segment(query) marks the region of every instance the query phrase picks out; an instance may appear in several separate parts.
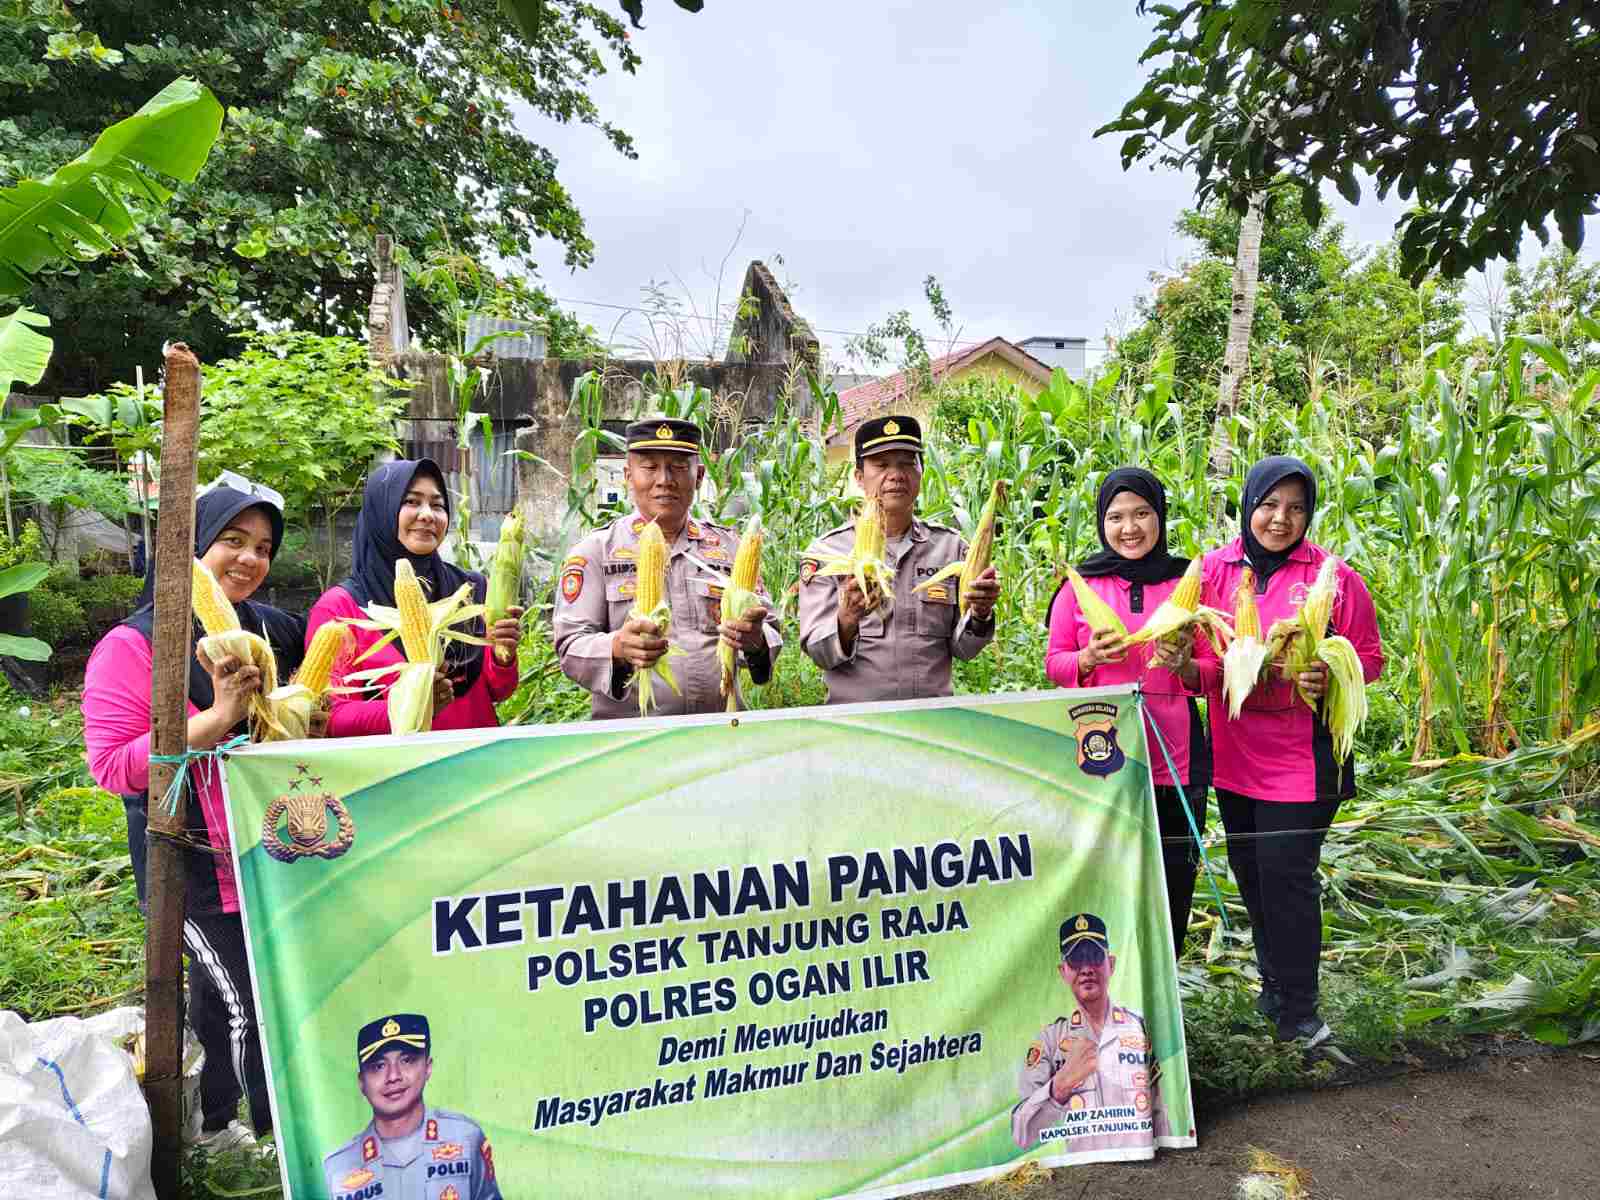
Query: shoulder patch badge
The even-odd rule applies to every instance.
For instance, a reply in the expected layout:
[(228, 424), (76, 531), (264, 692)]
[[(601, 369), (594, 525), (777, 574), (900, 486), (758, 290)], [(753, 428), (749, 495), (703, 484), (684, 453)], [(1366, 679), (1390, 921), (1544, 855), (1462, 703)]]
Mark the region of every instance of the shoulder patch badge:
[(802, 561), (800, 569), (799, 580), (801, 585), (809, 583), (820, 566), (820, 560), (808, 558)]
[(586, 560), (581, 559), (575, 560), (569, 559), (562, 572), (560, 588), (562, 599), (569, 604), (574, 603), (580, 596), (583, 588)]
[(492, 1150), (489, 1139), (485, 1137), (480, 1146), (480, 1154), (485, 1167), (486, 1176), (487, 1180), (494, 1180), (495, 1174)]
[(1030, 1068), (1036, 1065), (1042, 1056), (1043, 1052), (1043, 1047), (1041, 1041), (1034, 1041), (1030, 1046), (1027, 1052), (1025, 1060), (1025, 1066)]

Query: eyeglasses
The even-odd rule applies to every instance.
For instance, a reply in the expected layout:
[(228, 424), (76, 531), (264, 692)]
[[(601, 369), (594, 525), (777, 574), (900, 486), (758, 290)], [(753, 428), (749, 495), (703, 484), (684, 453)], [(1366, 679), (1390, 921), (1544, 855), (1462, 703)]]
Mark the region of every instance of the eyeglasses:
[(285, 507), (283, 496), (278, 492), (265, 485), (254, 482), (239, 474), (230, 470), (224, 470), (214, 480), (197, 491), (197, 497), (205, 495), (216, 489), (224, 487), (261, 500), (271, 505), (282, 513)]
[(1076, 970), (1088, 966), (1097, 966), (1103, 964), (1108, 956), (1107, 948), (1097, 941), (1083, 940), (1072, 945), (1062, 959)]

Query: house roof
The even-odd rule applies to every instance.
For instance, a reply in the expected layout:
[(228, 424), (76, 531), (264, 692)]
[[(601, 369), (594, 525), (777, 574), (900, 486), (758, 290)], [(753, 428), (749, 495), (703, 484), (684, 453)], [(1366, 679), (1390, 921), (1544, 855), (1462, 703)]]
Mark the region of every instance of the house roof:
[(1035, 335), (1021, 340), (1017, 344), (1024, 347), (1032, 344), (1044, 342), (1055, 343), (1060, 342), (1074, 345), (1081, 344), (1086, 344), (1088, 338), (1080, 336), (1058, 335)]
[[(912, 372), (904, 371), (847, 390), (839, 395), (840, 415), (845, 431), (841, 438), (848, 438), (862, 421), (889, 411), (914, 390), (915, 382)], [(1051, 367), (1003, 337), (994, 337), (973, 347), (932, 360), (930, 364), (932, 378), (936, 382), (947, 375), (955, 373), (993, 353), (1045, 386), (1051, 378)]]

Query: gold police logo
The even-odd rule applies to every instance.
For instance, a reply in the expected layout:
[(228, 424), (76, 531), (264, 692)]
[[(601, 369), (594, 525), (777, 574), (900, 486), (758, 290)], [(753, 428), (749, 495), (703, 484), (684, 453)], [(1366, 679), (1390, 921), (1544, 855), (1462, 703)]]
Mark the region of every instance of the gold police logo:
[(900, 433), (900, 427), (897, 421), (889, 420), (883, 427), (883, 432), (885, 435), (892, 436)]
[(1081, 1111), (1087, 1107), (1086, 1100), (1082, 1094), (1075, 1094), (1070, 1097), (1068, 1105), (1069, 1110), (1074, 1111)]
[[(313, 789), (321, 788), (321, 779), (309, 775), (309, 768), (299, 763), (300, 776), (291, 782), (288, 793), (278, 796), (268, 807), (263, 819), (261, 834), (263, 849), (277, 861), (290, 863), (306, 857), (337, 858), (349, 850), (356, 836), (353, 818), (341, 800), (331, 793), (318, 790), (300, 791), (303, 782)], [(328, 815), (330, 809), (334, 815), (338, 830), (330, 841)], [(280, 826), (286, 823), (288, 840), (280, 836)]]
[(397, 1021), (392, 1018), (387, 1020), (381, 1030), (381, 1035), (386, 1038), (391, 1038), (400, 1033), (400, 1027)]
[(672, 429), (667, 425), (663, 424), (656, 429), (656, 438), (661, 439), (668, 440), (672, 439)]
[(1079, 768), (1087, 774), (1104, 777), (1116, 772), (1125, 765), (1126, 758), (1118, 743), (1116, 726), (1120, 714), (1116, 703), (1092, 702), (1069, 708), (1069, 717), (1077, 723), (1073, 735), (1078, 743), (1077, 761)]
[(375, 1175), (370, 1169), (360, 1168), (344, 1176), (340, 1183), (340, 1188), (347, 1191), (361, 1188), (374, 1179)]

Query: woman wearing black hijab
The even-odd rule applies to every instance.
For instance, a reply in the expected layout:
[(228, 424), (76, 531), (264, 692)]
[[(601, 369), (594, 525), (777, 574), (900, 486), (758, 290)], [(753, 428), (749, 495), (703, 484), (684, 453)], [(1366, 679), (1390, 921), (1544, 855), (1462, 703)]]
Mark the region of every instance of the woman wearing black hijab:
[[(1185, 798), (1200, 831), (1204, 829), (1210, 774), (1209, 750), (1193, 693), (1172, 671), (1188, 659), (1152, 642), (1125, 648), (1119, 635), (1091, 631), (1070, 588), (1061, 587), (1051, 603), (1046, 673), (1063, 688), (1140, 682), (1146, 701), (1147, 732), (1175, 949), (1180, 954), (1187, 929), (1199, 857), (1184, 806)], [(1077, 568), (1090, 588), (1118, 613), (1129, 632), (1136, 632), (1174, 591), (1190, 560), (1168, 553), (1165, 489), (1152, 472), (1127, 466), (1108, 473), (1097, 498), (1097, 530), (1102, 548)], [(1157, 729), (1178, 772), (1175, 778), (1157, 744)]]
[[(207, 1056), (201, 1079), (203, 1141), (213, 1152), (252, 1141), (249, 1131), (234, 1119), (240, 1094), (247, 1095), (256, 1132), (270, 1130), (271, 1118), (220, 783), (214, 770), (191, 767), (186, 795), (186, 895), (185, 944), (192, 964), (190, 1018)], [(150, 743), (154, 569), (150, 569), (138, 608), (99, 641), (87, 665), (82, 705), (89, 767), (99, 786), (123, 796), (128, 819), (129, 845), (140, 901), (144, 901)], [(195, 554), (220, 582), (245, 629), (264, 636), (273, 648), (280, 675), (286, 678), (302, 659), (304, 620), (250, 598), (264, 580), (283, 534), (283, 517), (273, 495), (241, 479), (236, 486), (213, 486), (196, 499)], [(211, 664), (198, 650), (189, 668), (187, 741), (192, 749), (209, 749), (247, 730), (247, 705), (260, 686), (259, 670), (232, 657)]]
[[(353, 540), (351, 574), (319, 599), (308, 616), (306, 640), (328, 619), (365, 620), (367, 604), (394, 607), (395, 564), (403, 557), (410, 562), (430, 601), (448, 597), (465, 583), (470, 583), (475, 604), (483, 602), (486, 592), (485, 577), (450, 564), (440, 554), (452, 515), (442, 473), (431, 459), (392, 461), (381, 466), (368, 478)], [(516, 653), (520, 608), (488, 630), (489, 640), (510, 652), (502, 664), (491, 648), (453, 642), (448, 645), (443, 670), (436, 673), (432, 730), (492, 727), (498, 724), (494, 704), (512, 694), (519, 680)], [(386, 698), (363, 693), (333, 697), (328, 736), (354, 736), (390, 733)], [(360, 661), (359, 672), (405, 661), (397, 642)], [(355, 660), (383, 637), (375, 631), (355, 629)], [(484, 635), (481, 619), (469, 632)]]
[[(1276, 1025), (1278, 1038), (1315, 1046), (1333, 1036), (1318, 1011), (1321, 916), (1318, 872), (1321, 845), (1341, 801), (1355, 795), (1354, 755), (1339, 765), (1334, 759), (1332, 737), (1320, 714), (1301, 699), (1296, 684), (1316, 701), (1327, 691), (1326, 667), (1321, 663), (1290, 681), (1272, 667), (1244, 702), (1240, 717), (1231, 719), (1221, 693), (1221, 663), (1201, 639), (1186, 675), (1208, 695), (1218, 805), (1227, 835), (1229, 861), (1250, 915), (1262, 991), (1256, 1007)], [(1231, 613), (1244, 568), (1250, 567), (1263, 630), (1297, 612), (1329, 551), (1305, 539), (1318, 497), (1311, 469), (1297, 458), (1275, 455), (1259, 462), (1249, 471), (1241, 501), (1241, 536), (1204, 558), (1202, 602)], [(1384, 663), (1373, 602), (1364, 581), (1348, 564), (1340, 563), (1329, 632), (1349, 638), (1361, 660), (1368, 684), (1377, 679)]]

